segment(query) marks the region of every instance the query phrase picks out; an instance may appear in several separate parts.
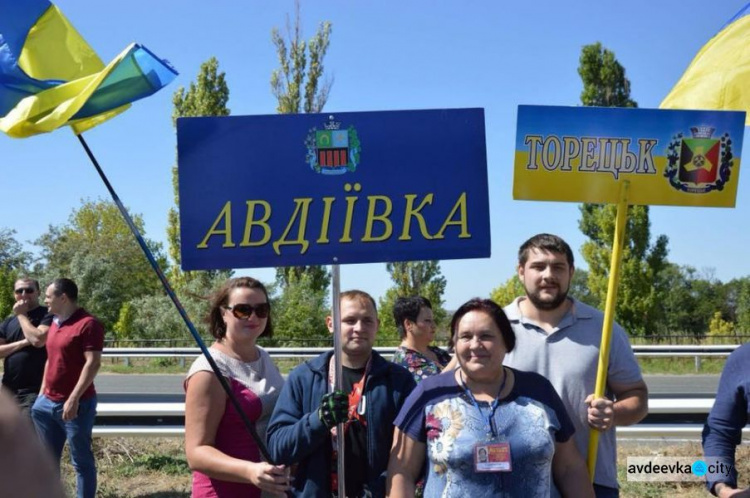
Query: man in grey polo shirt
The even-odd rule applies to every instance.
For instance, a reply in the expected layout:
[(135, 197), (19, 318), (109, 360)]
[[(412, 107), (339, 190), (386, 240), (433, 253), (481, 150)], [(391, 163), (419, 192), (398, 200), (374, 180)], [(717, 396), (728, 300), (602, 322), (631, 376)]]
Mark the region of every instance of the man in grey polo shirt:
[(614, 323), (605, 398), (594, 399), (603, 317), (600, 311), (567, 296), (574, 271), (574, 260), (572, 251), (567, 243), (559, 237), (548, 234), (539, 234), (526, 241), (519, 249), (518, 276), (524, 286), (526, 294), (516, 299), (504, 309), (516, 335), (516, 348), (505, 356), (505, 364), (521, 370), (537, 372), (549, 379), (562, 399), (576, 428), (575, 439), (578, 448), (585, 459), (588, 454), (589, 428), (601, 431), (594, 481), (597, 498), (619, 496), (617, 480), (615, 426), (632, 425), (643, 419), (647, 413), (647, 389), (625, 332), (618, 324)]

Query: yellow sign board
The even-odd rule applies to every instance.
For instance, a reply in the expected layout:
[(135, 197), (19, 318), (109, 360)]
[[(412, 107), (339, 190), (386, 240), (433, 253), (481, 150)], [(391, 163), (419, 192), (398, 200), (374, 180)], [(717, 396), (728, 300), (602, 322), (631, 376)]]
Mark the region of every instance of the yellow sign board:
[(739, 176), (745, 113), (733, 111), (686, 111), (622, 108), (519, 106), (514, 168), (513, 199), (600, 203), (618, 203), (621, 184), (625, 179), (630, 181), (628, 204), (734, 207)]

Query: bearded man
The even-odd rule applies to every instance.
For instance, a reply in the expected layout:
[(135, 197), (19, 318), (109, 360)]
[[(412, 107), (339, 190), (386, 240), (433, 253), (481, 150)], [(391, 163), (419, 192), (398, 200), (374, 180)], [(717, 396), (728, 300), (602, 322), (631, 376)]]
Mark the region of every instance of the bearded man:
[(576, 429), (574, 437), (578, 450), (587, 459), (590, 428), (601, 431), (594, 478), (594, 487), (597, 498), (619, 496), (617, 479), (615, 427), (635, 424), (644, 418), (648, 410), (648, 392), (625, 331), (616, 322), (613, 326), (605, 398), (594, 398), (603, 320), (603, 313), (567, 295), (574, 273), (574, 257), (569, 245), (557, 235), (539, 234), (524, 242), (519, 249), (518, 276), (525, 289), (525, 296), (518, 297), (504, 309), (516, 334), (516, 347), (505, 356), (504, 364), (522, 370), (536, 372), (544, 376), (551, 382), (562, 399)]

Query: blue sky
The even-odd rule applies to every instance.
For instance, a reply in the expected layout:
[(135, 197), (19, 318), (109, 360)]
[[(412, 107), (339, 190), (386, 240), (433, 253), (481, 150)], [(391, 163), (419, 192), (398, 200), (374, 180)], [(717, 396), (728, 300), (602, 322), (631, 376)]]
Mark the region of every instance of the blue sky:
[[(474, 1), (391, 1), (301, 0), (304, 35), (309, 38), (321, 20), (333, 22), (333, 34), (325, 65), (334, 82), (326, 112), (473, 107), (485, 108), (492, 236), (492, 258), (442, 262), (442, 270), (447, 279), (446, 306), (453, 309), (472, 296), (484, 296), (513, 274), (517, 248), (526, 238), (542, 231), (563, 235), (577, 252), (585, 239), (578, 229), (578, 204), (512, 201), (512, 176), (517, 105), (578, 105), (582, 86), (577, 71), (581, 46), (598, 41), (615, 53), (632, 83), (631, 96), (643, 108), (656, 108), (703, 44), (745, 4), (740, 0), (707, 3), (694, 0), (524, 2)], [(273, 114), (277, 105), (270, 91), (269, 76), (278, 63), (269, 37), (272, 26), (284, 27), (287, 13), (293, 13), (294, 1), (226, 0), (131, 0), (127, 2), (60, 0), (55, 2), (104, 60), (109, 60), (134, 40), (171, 62), (181, 74), (173, 84), (113, 120), (84, 135), (125, 205), (145, 218), (147, 237), (165, 242), (167, 212), (173, 203), (170, 169), (175, 162), (176, 135), (171, 123), (172, 93), (195, 78), (201, 62), (216, 55), (230, 87), (232, 115)], [(108, 199), (107, 192), (71, 131), (60, 130), (52, 134), (21, 140), (0, 136), (0, 169), (2, 176), (0, 227), (16, 229), (17, 239), (33, 250), (31, 242), (53, 225), (63, 224), (82, 199)], [(671, 262), (705, 269), (724, 281), (750, 274), (750, 259), (742, 254), (750, 242), (750, 180), (741, 173), (736, 209), (651, 207), (652, 235), (668, 235)], [(391, 284), (382, 264), (342, 266), (342, 288), (359, 287), (380, 297)], [(273, 270), (239, 270), (265, 280), (273, 279)]]

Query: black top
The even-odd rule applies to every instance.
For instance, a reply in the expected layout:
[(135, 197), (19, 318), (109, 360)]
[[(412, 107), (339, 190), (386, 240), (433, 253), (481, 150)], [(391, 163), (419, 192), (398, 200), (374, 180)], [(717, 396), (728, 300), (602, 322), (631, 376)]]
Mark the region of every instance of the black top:
[[(11, 390), (15, 395), (20, 396), (40, 391), (45, 363), (47, 359), (46, 347), (37, 348), (32, 346), (28, 346), (10, 355), (4, 359), (4, 372), (1, 384)], [(0, 323), (0, 337), (8, 344), (20, 341), (25, 337), (17, 316), (12, 316)], [(47, 312), (47, 307), (39, 306), (26, 314), (32, 324), (36, 327), (40, 325), (51, 326), (53, 315)]]
[[(345, 442), (345, 488), (347, 497), (358, 497), (362, 495), (364, 484), (367, 480), (368, 466), (367, 443), (367, 429), (364, 423), (355, 419), (347, 423)], [(352, 392), (353, 385), (361, 380), (365, 372), (365, 368), (357, 369), (352, 369), (342, 366), (342, 390), (347, 393)], [(366, 399), (359, 404), (366, 409)]]

